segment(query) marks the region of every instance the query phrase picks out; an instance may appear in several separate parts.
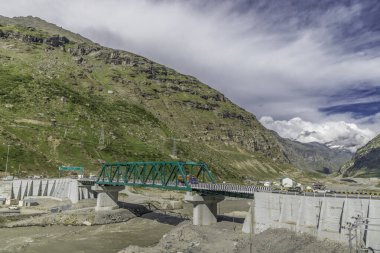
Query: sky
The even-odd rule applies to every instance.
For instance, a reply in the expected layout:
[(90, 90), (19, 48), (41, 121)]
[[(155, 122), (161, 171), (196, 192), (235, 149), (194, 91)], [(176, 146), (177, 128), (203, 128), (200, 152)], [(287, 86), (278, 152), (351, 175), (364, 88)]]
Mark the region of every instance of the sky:
[(131, 51), (173, 68), (182, 73), (191, 75), (223, 93), (234, 102), (255, 115), (266, 127), (276, 131), (282, 136), (305, 142), (318, 141), (334, 148), (344, 148), (354, 151), (380, 133), (380, 0), (343, 0), (339, 1), (321, 0), (234, 0), (195, 0), (191, 1), (137, 0), (0, 0), (0, 15), (11, 17), (32, 15), (39, 17), (82, 35), (105, 46)]

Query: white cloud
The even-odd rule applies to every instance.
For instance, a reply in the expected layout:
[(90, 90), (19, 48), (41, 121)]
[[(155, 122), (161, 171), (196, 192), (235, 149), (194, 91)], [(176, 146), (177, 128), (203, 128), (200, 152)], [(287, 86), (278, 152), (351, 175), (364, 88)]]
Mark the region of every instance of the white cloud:
[(261, 117), (260, 122), (266, 127), (277, 132), (281, 137), (288, 138), (306, 143), (311, 142), (316, 142), (323, 143), (332, 148), (343, 148), (355, 152), (360, 147), (364, 145), (373, 138), (375, 137), (375, 133), (371, 130), (367, 128), (365, 129), (359, 127), (355, 124), (342, 121), (332, 121), (321, 123), (315, 123), (303, 120), (298, 117), (287, 120), (275, 120), (271, 117), (266, 116)]

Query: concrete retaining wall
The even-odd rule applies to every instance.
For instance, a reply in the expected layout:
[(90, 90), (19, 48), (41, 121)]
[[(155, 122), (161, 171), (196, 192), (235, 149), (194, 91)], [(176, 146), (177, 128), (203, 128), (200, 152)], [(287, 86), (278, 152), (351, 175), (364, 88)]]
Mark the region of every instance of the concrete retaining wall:
[(305, 232), (316, 236), (320, 238), (326, 238), (344, 243), (348, 243), (348, 235), (347, 222), (354, 222), (353, 217), (360, 216), (368, 219), (367, 232), (364, 225), (359, 227), (358, 231), (367, 247), (371, 247), (380, 250), (380, 199), (341, 198), (335, 197), (288, 195), (259, 192), (255, 193), (254, 210), (254, 216), (255, 220), (254, 229), (254, 233), (259, 233), (269, 228), (286, 228), (296, 232)]
[(48, 196), (57, 198), (62, 199), (70, 199), (73, 203), (77, 203), (79, 200), (84, 199), (94, 198), (94, 194), (85, 187), (78, 187), (78, 180), (72, 179), (62, 178), (64, 179), (40, 179), (26, 180), (0, 181), (0, 195), (5, 197), (8, 199), (15, 199), (22, 200), (26, 197), (33, 196)]

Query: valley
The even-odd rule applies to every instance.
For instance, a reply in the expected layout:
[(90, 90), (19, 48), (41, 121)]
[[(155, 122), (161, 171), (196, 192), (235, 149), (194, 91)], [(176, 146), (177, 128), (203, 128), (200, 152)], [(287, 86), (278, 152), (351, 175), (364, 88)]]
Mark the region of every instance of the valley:
[[(315, 142), (304, 143), (282, 137), (277, 133), (264, 127), (254, 114), (238, 105), (224, 94), (190, 75), (182, 74), (171, 68), (134, 53), (106, 47), (56, 25), (33, 16), (9, 18), (0, 16), (0, 232), (1, 252), (111, 252), (130, 253), (177, 252), (346, 252), (353, 247), (348, 234), (355, 230), (360, 232), (360, 238), (356, 240), (356, 249), (377, 245), (378, 231), (361, 234), (363, 224), (377, 225), (380, 189), (380, 135), (354, 153), (342, 148), (331, 148), (326, 144)], [(64, 171), (61, 166), (81, 170)]]

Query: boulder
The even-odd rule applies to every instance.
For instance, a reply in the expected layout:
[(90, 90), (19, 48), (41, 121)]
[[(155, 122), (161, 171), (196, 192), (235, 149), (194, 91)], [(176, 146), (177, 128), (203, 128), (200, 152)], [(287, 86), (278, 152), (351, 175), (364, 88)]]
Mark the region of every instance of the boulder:
[(70, 42), (67, 38), (63, 36), (56, 35), (51, 37), (50, 37), (44, 40), (44, 43), (51, 46), (56, 47), (64, 46), (64, 45), (69, 43)]

